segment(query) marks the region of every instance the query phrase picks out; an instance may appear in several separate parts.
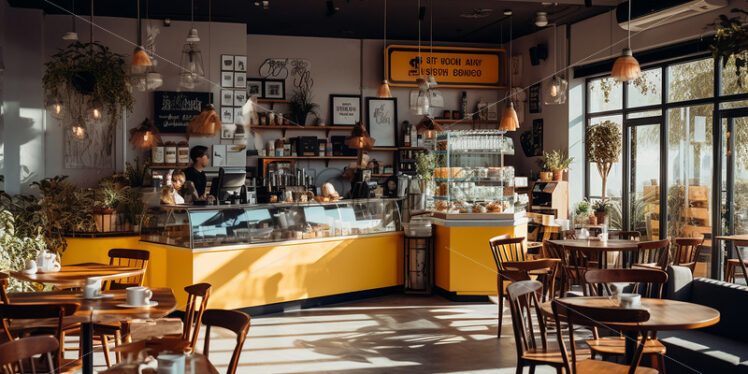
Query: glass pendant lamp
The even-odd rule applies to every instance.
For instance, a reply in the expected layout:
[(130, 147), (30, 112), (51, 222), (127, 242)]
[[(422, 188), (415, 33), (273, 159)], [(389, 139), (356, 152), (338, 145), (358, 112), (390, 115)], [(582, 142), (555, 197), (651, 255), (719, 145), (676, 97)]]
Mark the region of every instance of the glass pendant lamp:
[(568, 82), (557, 74), (557, 52), (558, 48), (557, 31), (557, 25), (554, 24), (554, 75), (546, 87), (544, 94), (544, 103), (549, 105), (556, 104), (565, 104), (567, 96)]
[(202, 60), (202, 54), (197, 44), (200, 40), (197, 30), (194, 26), (194, 0), (191, 1), (191, 15), (192, 25), (182, 49), (182, 54), (180, 62), (180, 66), (181, 70), (180, 75), (180, 84), (183, 88), (192, 89), (194, 88), (197, 81), (204, 76), (204, 70)]

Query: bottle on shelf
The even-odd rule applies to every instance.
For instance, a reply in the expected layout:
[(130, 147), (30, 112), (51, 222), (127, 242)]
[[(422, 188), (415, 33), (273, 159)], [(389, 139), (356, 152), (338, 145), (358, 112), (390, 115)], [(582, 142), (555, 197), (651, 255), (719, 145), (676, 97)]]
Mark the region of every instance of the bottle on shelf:
[(407, 147), (411, 146), (410, 145), (410, 124), (408, 121), (404, 121), (401, 125), (401, 132), (402, 146)]
[(418, 136), (417, 131), (417, 126), (413, 125), (411, 125), (410, 128), (410, 140), (412, 148), (417, 146), (417, 140)]
[(461, 101), (460, 111), (461, 113), (461, 118), (466, 118), (467, 112), (467, 95), (466, 91), (464, 91), (462, 92)]

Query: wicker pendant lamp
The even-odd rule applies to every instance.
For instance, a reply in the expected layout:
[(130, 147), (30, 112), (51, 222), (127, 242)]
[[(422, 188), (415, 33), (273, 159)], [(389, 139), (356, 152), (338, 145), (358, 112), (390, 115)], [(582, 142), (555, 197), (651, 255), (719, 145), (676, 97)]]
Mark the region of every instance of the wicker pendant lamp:
[(433, 139), (436, 135), (437, 131), (438, 132), (444, 131), (443, 127), (433, 120), (435, 119), (428, 116), (424, 116), (418, 123), (416, 126), (417, 133), (424, 134), (426, 139)]
[(357, 165), (361, 166), (364, 151), (368, 151), (372, 149), (375, 143), (375, 139), (371, 138), (368, 133), (364, 126), (359, 122), (354, 126), (350, 136), (346, 138), (346, 144), (349, 148), (353, 149), (357, 149)]
[(137, 44), (138, 44), (133, 53), (132, 64), (132, 69), (133, 73), (138, 74), (143, 74), (148, 67), (152, 66), (152, 62), (142, 45), (142, 34), (141, 29), (142, 29), (140, 9), (140, 0), (137, 0)]
[[(515, 131), (519, 126), (519, 122), (517, 114), (515, 110), (511, 95), (508, 95), (508, 102), (506, 107), (502, 114), (499, 126), (499, 130), (508, 131)], [(509, 60), (511, 65), (512, 51), (512, 14), (510, 10), (504, 14), (508, 13), (510, 21), (509, 52)], [(509, 92), (511, 92), (512, 82), (511, 69), (509, 69)]]
[(214, 136), (220, 132), (222, 125), (219, 117), (215, 110), (215, 108), (212, 104), (208, 104), (198, 116), (194, 117), (187, 127), (187, 132), (188, 136), (202, 136), (207, 137)]
[(161, 139), (159, 131), (147, 117), (139, 126), (130, 130), (130, 142), (134, 148), (151, 148), (161, 143)]
[[(378, 89), (376, 96), (379, 98), (390, 98), (392, 97), (389, 85), (385, 75), (385, 79), (382, 82)], [(387, 30), (386, 28), (387, 4), (387, 0), (384, 0), (384, 17), (383, 46), (383, 50), (385, 61), (386, 59), (386, 34)]]
[(611, 72), (611, 76), (620, 82), (624, 82), (636, 79), (641, 75), (641, 71), (639, 63), (633, 56), (631, 48), (631, 31), (630, 27), (631, 13), (631, 0), (628, 1), (628, 21), (627, 25), (628, 33), (628, 47), (623, 49), (622, 54), (615, 62)]

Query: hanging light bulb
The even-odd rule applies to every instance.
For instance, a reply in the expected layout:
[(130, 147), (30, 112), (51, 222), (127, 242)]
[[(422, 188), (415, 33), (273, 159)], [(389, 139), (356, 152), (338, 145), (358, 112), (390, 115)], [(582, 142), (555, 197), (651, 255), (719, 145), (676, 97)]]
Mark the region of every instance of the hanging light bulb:
[(513, 102), (510, 99), (502, 115), (500, 123), (499, 130), (508, 131), (513, 131), (519, 128), (519, 122), (517, 114), (514, 108)]
[(421, 77), (417, 79), (417, 83), (419, 87), (419, 91), (418, 96), (416, 102), (416, 115), (428, 115), (430, 108), (430, 97), (427, 80)]
[(86, 136), (86, 130), (81, 121), (78, 123), (74, 124), (71, 129), (74, 137), (78, 139), (84, 139)]
[(136, 0), (137, 6), (137, 42), (138, 44), (134, 50), (133, 55), (131, 67), (133, 74), (143, 74), (146, 72), (147, 68), (153, 65), (149, 55), (146, 52), (142, 45), (142, 26), (141, 21), (140, 0)]
[(191, 18), (193, 25), (189, 31), (186, 39), (186, 43), (183, 45), (180, 66), (181, 70), (180, 75), (180, 84), (183, 88), (192, 89), (194, 88), (197, 81), (204, 76), (204, 70), (202, 60), (202, 54), (197, 44), (200, 40), (197, 29), (194, 26), (194, 0), (191, 3)]
[(47, 112), (55, 119), (59, 120), (63, 118), (65, 113), (64, 108), (62, 101), (57, 99), (49, 100), (49, 103), (46, 108)]
[[(560, 76), (555, 74), (557, 70), (557, 52), (558, 48), (554, 49), (554, 75), (546, 87), (545, 94), (543, 95), (544, 103), (549, 105), (554, 104), (565, 104), (567, 95), (568, 82)], [(557, 45), (557, 27), (554, 23), (554, 45)]]
[(631, 15), (631, 0), (628, 0), (628, 22), (627, 26), (628, 32), (628, 47), (623, 49), (621, 56), (616, 59), (611, 72), (611, 76), (618, 81), (624, 82), (636, 79), (641, 75), (641, 71), (639, 63), (633, 56), (631, 48), (631, 29), (630, 25)]

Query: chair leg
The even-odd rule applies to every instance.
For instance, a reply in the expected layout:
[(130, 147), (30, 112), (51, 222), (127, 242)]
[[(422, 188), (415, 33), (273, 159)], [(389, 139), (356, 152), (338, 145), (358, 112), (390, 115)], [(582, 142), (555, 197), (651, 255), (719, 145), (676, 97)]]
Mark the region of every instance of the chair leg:
[(110, 368), (111, 366), (110, 356), (110, 352), (108, 344), (109, 344), (108, 338), (105, 333), (104, 335), (100, 335), (100, 339), (103, 349), (104, 356), (107, 367)]
[(522, 362), (518, 362), (517, 365), (516, 370), (516, 374), (522, 374), (523, 372), (524, 367), (524, 363)]
[(656, 368), (661, 374), (665, 374), (666, 373), (666, 369), (665, 364), (664, 355), (660, 354), (655, 354), (653, 358), (653, 362), (656, 362)]
[(559, 366), (557, 366), (556, 369), (556, 373), (559, 374), (563, 374), (563, 368)]
[(498, 285), (498, 293), (499, 297), (498, 304), (498, 327), (497, 338), (501, 337), (503, 317), (503, 304), (504, 298), (503, 285), (503, 281), (499, 280)]
[(535, 368), (536, 368), (535, 364), (532, 364), (530, 365), (529, 374), (534, 374), (535, 372)]
[[(115, 348), (119, 346), (122, 341), (122, 339), (121, 334), (119, 330), (115, 330), (114, 340)], [(116, 362), (119, 363), (121, 362), (121, 352), (117, 351), (115, 354)]]

